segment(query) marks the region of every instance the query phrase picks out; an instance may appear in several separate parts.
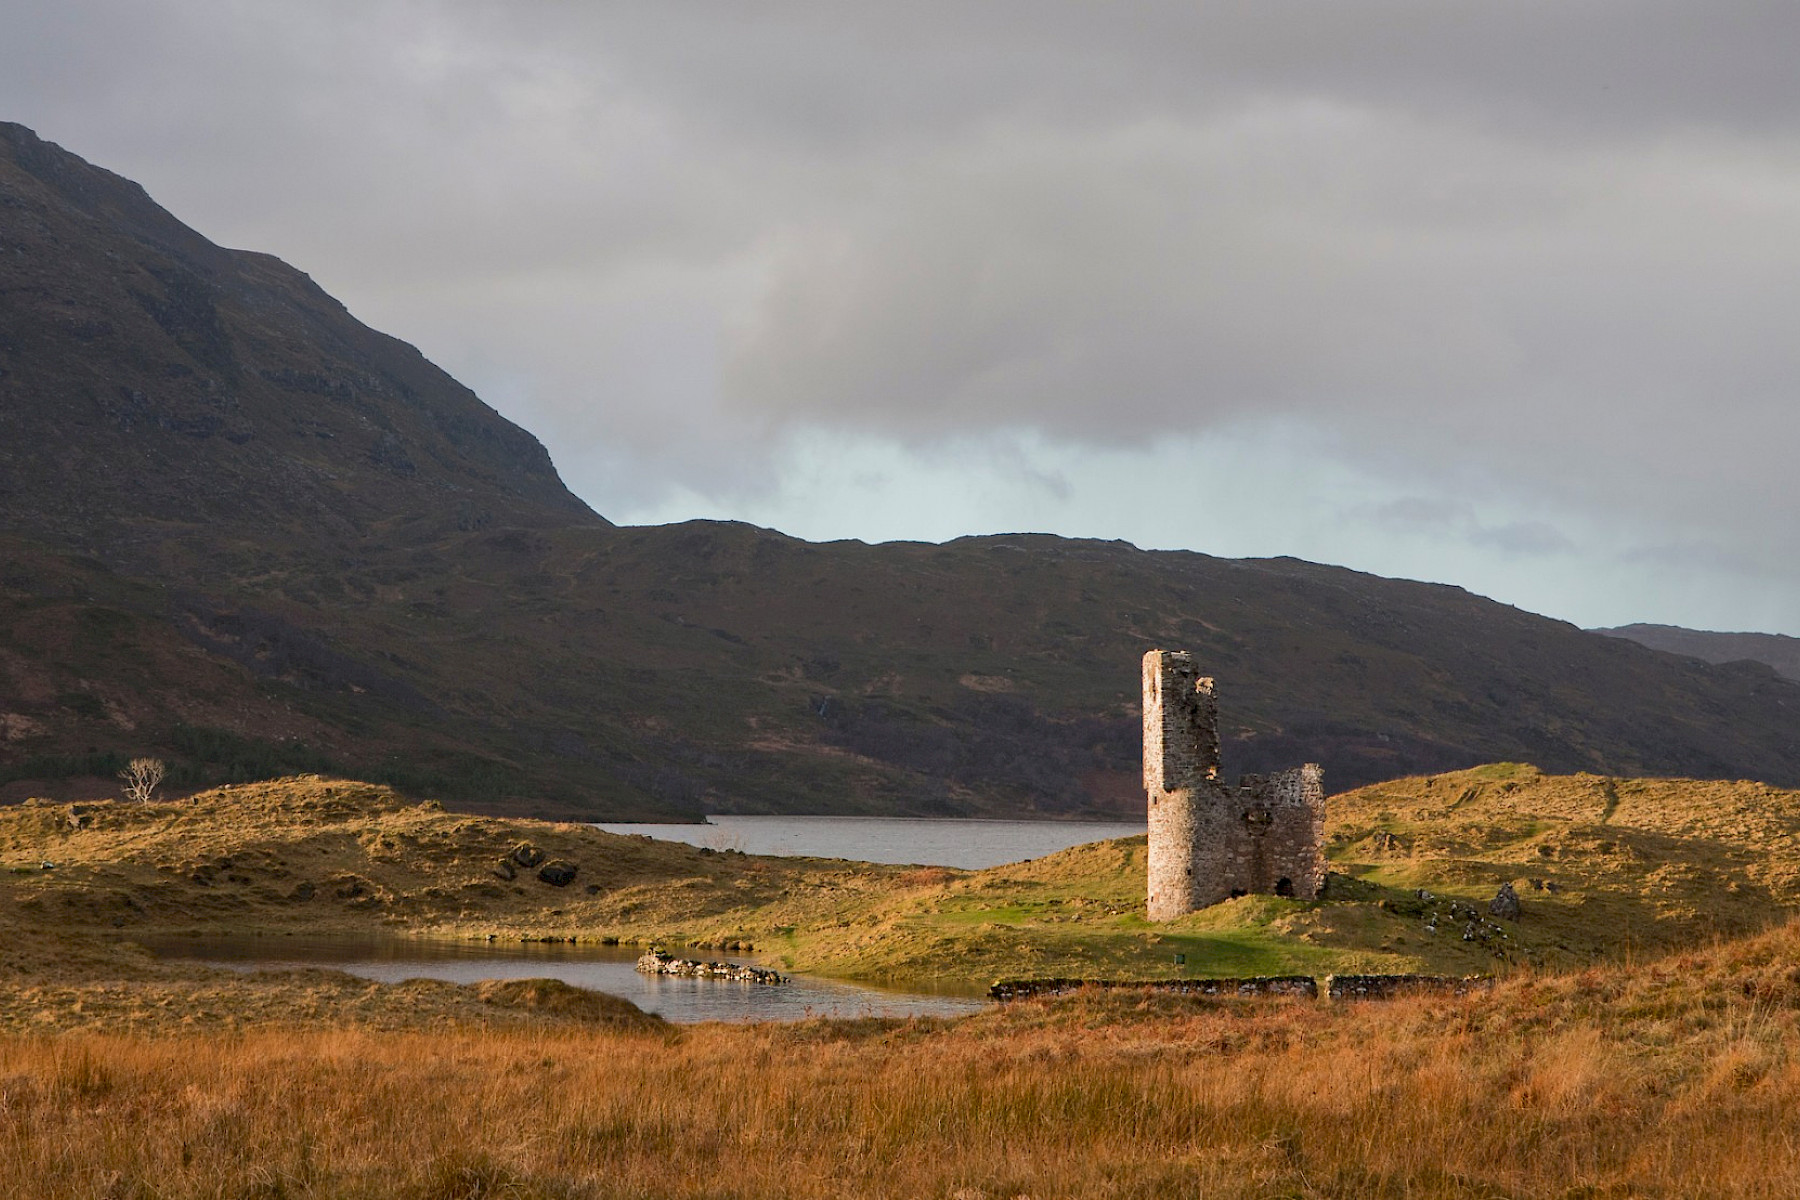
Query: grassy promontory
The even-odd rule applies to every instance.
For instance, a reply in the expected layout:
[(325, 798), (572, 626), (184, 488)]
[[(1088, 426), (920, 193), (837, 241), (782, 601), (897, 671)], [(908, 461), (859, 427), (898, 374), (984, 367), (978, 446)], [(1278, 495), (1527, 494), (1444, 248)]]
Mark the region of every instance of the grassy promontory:
[[(369, 785), (310, 776), (214, 790), (176, 803), (26, 804), (0, 811), (0, 916), (35, 945), (82, 935), (97, 947), (165, 933), (387, 933), (462, 939), (545, 938), (739, 949), (785, 968), (857, 978), (973, 986), (1012, 976), (1154, 977), (1361, 970), (1463, 972), (1584, 966), (1759, 931), (1800, 911), (1800, 794), (1757, 785), (1546, 776), (1527, 766), (1504, 765), (1378, 785), (1331, 798), (1328, 834), (1333, 880), (1320, 902), (1247, 896), (1163, 926), (1143, 920), (1143, 838), (1094, 843), (1033, 861), (980, 871), (752, 856), (602, 832), (587, 826), (460, 815)], [(1525, 903), (1522, 921), (1489, 919), (1486, 903), (1509, 881)], [(573, 880), (556, 887), (539, 876), (552, 863), (574, 868)]]

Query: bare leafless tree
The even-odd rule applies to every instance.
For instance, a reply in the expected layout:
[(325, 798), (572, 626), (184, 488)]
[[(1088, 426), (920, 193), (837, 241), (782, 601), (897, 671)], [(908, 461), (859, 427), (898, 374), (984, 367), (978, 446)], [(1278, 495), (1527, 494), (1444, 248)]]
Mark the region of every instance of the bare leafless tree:
[(126, 770), (119, 773), (119, 777), (125, 785), (127, 798), (141, 803), (147, 802), (166, 774), (166, 767), (162, 760), (150, 758), (138, 758), (131, 760)]

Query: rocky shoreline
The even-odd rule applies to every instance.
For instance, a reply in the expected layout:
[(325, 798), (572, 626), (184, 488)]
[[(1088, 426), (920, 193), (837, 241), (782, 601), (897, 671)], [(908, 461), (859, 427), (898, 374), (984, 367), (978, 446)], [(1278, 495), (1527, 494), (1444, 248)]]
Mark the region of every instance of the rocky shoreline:
[(636, 961), (635, 968), (639, 973), (700, 978), (711, 978), (771, 985), (785, 984), (789, 980), (776, 971), (732, 963), (678, 959), (661, 950), (651, 949)]

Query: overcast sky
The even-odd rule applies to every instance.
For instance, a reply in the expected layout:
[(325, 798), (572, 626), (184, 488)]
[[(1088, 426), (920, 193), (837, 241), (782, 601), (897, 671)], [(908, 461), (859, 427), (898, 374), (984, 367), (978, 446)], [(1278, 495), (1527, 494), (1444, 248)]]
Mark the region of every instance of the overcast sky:
[(1588, 626), (1640, 620), (1800, 634), (1800, 472), (1800, 4), (1743, 0), (1408, 0), (1133, 3), (760, 4), (0, 0), (0, 114), (138, 182), (215, 242), (273, 252), (309, 273), (368, 323), (410, 341), (544, 441), (573, 489), (622, 524), (729, 516), (813, 538), (922, 539), (1033, 529), (1235, 555), (1287, 555), (1451, 583)]

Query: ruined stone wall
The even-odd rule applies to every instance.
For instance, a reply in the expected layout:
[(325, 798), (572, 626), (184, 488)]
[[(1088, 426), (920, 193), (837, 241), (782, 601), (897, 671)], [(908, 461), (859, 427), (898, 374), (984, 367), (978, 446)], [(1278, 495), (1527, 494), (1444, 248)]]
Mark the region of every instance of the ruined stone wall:
[(1282, 996), (1317, 999), (1320, 993), (1316, 979), (1310, 976), (1281, 976), (1275, 977), (1207, 978), (1151, 980), (1041, 979), (998, 981), (989, 988), (989, 998), (1001, 1002), (1067, 995), (1086, 989), (1157, 992), (1201, 996), (1270, 997)]
[(990, 998), (1000, 1002), (1051, 998), (1091, 990), (1141, 991), (1212, 997), (1286, 997), (1317, 999), (1323, 996), (1331, 1001), (1380, 1000), (1420, 995), (1465, 996), (1493, 990), (1495, 980), (1490, 976), (1449, 976), (1408, 974), (1378, 975), (1335, 974), (1326, 976), (1323, 990), (1313, 976), (1138, 980), (1040, 979), (1005, 980), (993, 984), (989, 992)]
[(1326, 994), (1330, 1000), (1387, 999), (1413, 995), (1430, 994), (1462, 996), (1481, 991), (1492, 991), (1494, 979), (1488, 976), (1381, 975), (1334, 974), (1326, 977)]
[(1143, 770), (1146, 789), (1152, 794), (1189, 789), (1199, 781), (1216, 779), (1220, 761), (1213, 679), (1200, 677), (1189, 652), (1151, 651), (1143, 659)]
[(1314, 899), (1323, 888), (1325, 873), (1323, 850), (1324, 799), (1320, 767), (1313, 763), (1274, 774), (1261, 782), (1249, 799), (1246, 812), (1255, 814), (1256, 819), (1245, 823), (1257, 850), (1249, 891)]
[(1147, 793), (1149, 834), (1147, 914), (1152, 921), (1168, 920), (1238, 895), (1256, 892), (1315, 898), (1324, 885), (1323, 833), (1324, 801), (1321, 772), (1315, 763), (1268, 776), (1245, 776), (1235, 788), (1220, 782), (1216, 700), (1212, 679), (1200, 676), (1188, 652), (1154, 650), (1143, 659), (1144, 779)]

